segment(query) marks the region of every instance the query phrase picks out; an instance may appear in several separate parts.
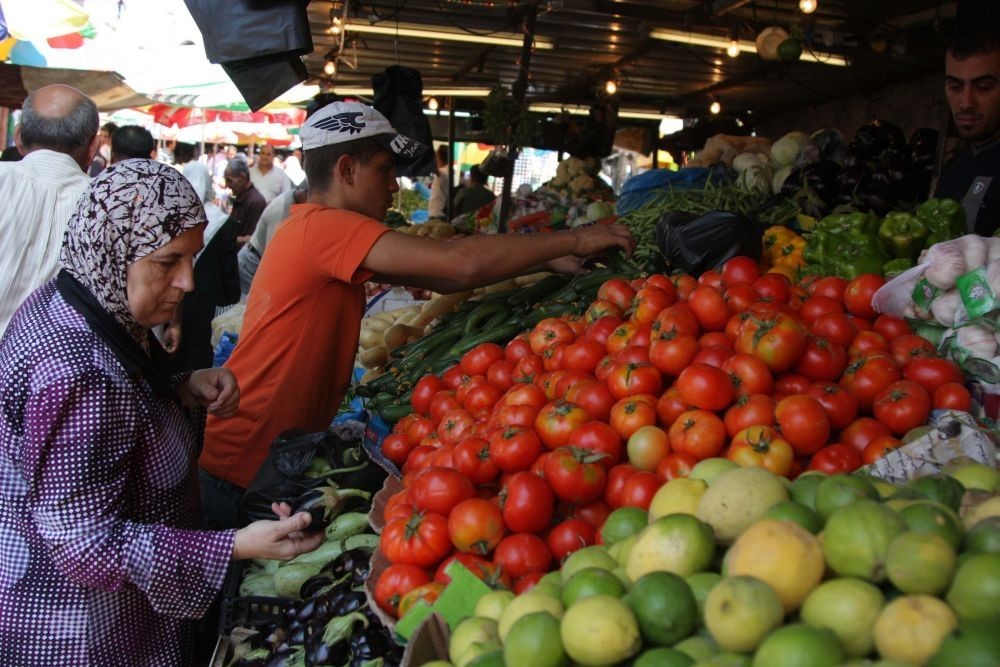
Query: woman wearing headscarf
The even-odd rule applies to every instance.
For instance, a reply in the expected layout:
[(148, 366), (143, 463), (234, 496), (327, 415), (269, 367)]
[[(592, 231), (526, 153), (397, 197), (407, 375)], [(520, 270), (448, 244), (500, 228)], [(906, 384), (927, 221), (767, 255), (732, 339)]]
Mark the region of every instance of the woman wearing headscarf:
[(195, 624), (219, 592), (229, 561), (244, 558), (287, 558), (316, 547), (323, 534), (303, 535), (308, 515), (288, 516), (288, 506), (275, 507), (282, 520), (258, 522), (237, 531), (198, 531), (199, 510), (194, 472), (200, 407), (223, 418), (236, 410), (239, 392), (232, 374), (221, 368), (170, 377), (164, 353), (149, 329), (168, 320), (185, 293), (192, 289), (192, 258), (201, 247), (205, 216), (197, 194), (177, 170), (150, 160), (127, 160), (111, 166), (92, 182), (69, 221), (61, 257), (63, 270), (24, 301), (0, 341), (0, 665), (186, 665), (191, 663)]

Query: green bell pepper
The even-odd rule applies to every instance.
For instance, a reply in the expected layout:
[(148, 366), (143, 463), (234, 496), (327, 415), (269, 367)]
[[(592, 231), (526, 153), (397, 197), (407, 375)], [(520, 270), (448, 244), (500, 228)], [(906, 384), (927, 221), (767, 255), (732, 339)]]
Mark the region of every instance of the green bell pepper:
[(897, 258), (903, 258), (915, 260), (923, 248), (930, 233), (929, 229), (917, 216), (903, 212), (895, 212), (887, 215), (883, 220), (879, 228), (879, 237), (887, 249)]
[(917, 207), (915, 211), (916, 216), (927, 226), (932, 235), (944, 236), (946, 241), (967, 234), (965, 212), (962, 204), (954, 199), (944, 199), (931, 199), (924, 202)]
[(889, 279), (893, 278), (914, 266), (914, 262), (908, 258), (897, 258), (885, 263), (882, 268), (886, 278)]
[(846, 226), (846, 234), (849, 239), (862, 239), (873, 236), (879, 232), (879, 221), (877, 217), (867, 213), (858, 212), (847, 215)]

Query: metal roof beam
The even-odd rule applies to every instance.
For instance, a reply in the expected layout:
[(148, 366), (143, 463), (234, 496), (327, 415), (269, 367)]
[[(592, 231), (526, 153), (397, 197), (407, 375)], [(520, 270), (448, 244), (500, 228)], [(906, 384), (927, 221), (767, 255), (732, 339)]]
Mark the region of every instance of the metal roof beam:
[(712, 4), (712, 13), (717, 16), (722, 16), (729, 12), (739, 8), (747, 4), (749, 4), (750, 0), (715, 0)]

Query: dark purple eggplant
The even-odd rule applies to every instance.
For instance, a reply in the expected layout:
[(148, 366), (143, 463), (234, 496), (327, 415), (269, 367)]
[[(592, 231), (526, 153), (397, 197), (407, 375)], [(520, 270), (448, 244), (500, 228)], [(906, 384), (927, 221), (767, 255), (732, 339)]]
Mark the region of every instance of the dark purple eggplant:
[(349, 573), (356, 584), (367, 580), (370, 570), (371, 553), (363, 549), (352, 549), (342, 553), (336, 558), (323, 566), (320, 572), (327, 574), (335, 579), (340, 579)]
[(908, 148), (905, 136), (900, 128), (895, 124), (880, 120), (876, 120), (858, 129), (848, 150), (861, 161), (873, 160), (877, 159), (886, 151), (890, 149), (906, 150)]
[(388, 641), (382, 633), (370, 626), (364, 630), (353, 634), (350, 639), (350, 645), (352, 657), (352, 665), (357, 664), (353, 662), (359, 659), (364, 660), (369, 660), (385, 655), (390, 652), (394, 645), (394, 642)]
[(308, 600), (316, 595), (325, 587), (334, 583), (334, 579), (326, 574), (320, 573), (309, 578), (300, 586), (300, 597), (305, 600)]
[(301, 664), (301, 661), (297, 655), (301, 653), (301, 649), (287, 649), (274, 653), (264, 667), (289, 667), (297, 663)]
[(317, 632), (308, 641), (306, 647), (306, 664), (315, 666), (342, 665), (350, 659), (350, 650), (348, 642), (344, 640), (336, 643), (331, 646), (326, 643), (322, 632)]
[(292, 505), (292, 514), (304, 511), (310, 512), (312, 520), (307, 528), (308, 531), (317, 531), (325, 529), (331, 520), (346, 509), (347, 502), (352, 498), (360, 498), (364, 501), (370, 500), (371, 494), (359, 489), (342, 489), (331, 483), (326, 486), (310, 490), (300, 495)]
[(355, 611), (363, 607), (366, 603), (366, 598), (363, 593), (356, 591), (345, 593), (333, 611), (335, 615), (342, 616)]
[(244, 658), (235, 663), (235, 667), (267, 667), (268, 660), (264, 658)]

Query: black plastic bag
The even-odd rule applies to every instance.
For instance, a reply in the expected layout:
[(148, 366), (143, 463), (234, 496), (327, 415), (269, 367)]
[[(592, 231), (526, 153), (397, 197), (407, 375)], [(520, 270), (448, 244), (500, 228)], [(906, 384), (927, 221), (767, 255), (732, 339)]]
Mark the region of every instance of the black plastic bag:
[[(373, 107), (384, 115), (398, 132), (407, 137), (432, 148), (432, 135), (429, 122), (423, 110), (422, 78), (418, 70), (397, 65), (388, 67), (385, 71), (372, 77), (374, 93)], [(421, 157), (412, 163), (400, 164), (396, 165), (396, 175), (409, 177), (429, 175), (435, 172), (436, 166), (434, 151), (428, 149)]]
[(713, 211), (700, 216), (684, 213), (668, 213), (659, 220), (656, 227), (656, 243), (671, 267), (696, 276), (708, 270), (716, 269), (729, 259), (736, 256), (749, 256), (756, 260), (760, 259), (762, 231), (753, 222), (738, 214), (727, 211)]
[[(330, 479), (340, 488), (362, 489), (373, 494), (382, 487), (387, 473), (370, 460), (360, 441), (345, 441), (331, 431), (308, 433), (299, 429), (284, 432), (275, 439), (265, 460), (241, 500), (241, 512), (247, 521), (276, 518), (269, 507), (274, 502), (285, 502), (292, 504), (302, 493), (327, 484)], [(348, 472), (342, 472), (322, 477), (307, 477), (306, 474), (316, 456), (323, 456), (335, 471), (359, 468)], [(357, 498), (350, 501), (362, 502)]]

